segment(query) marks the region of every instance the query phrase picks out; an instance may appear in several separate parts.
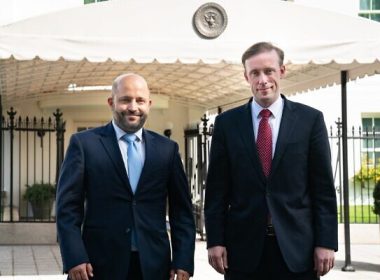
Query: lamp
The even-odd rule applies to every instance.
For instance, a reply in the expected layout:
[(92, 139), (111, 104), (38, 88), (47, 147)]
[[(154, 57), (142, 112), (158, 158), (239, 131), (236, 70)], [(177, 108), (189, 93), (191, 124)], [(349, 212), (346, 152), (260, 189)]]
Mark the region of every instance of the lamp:
[(164, 135), (170, 139), (171, 133), (172, 135), (173, 123), (171, 122), (166, 122), (165, 126)]

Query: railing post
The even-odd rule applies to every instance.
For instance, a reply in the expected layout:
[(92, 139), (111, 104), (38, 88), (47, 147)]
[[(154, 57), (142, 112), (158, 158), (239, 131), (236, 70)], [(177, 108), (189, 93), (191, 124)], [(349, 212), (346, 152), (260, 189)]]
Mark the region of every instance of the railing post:
[(10, 121), (8, 126), (10, 133), (10, 205), (10, 222), (13, 222), (13, 142), (14, 136), (15, 124), (14, 119), (15, 121), (15, 116), (18, 112), (14, 111), (13, 107), (11, 107), (11, 110), (6, 112), (9, 116)]
[(3, 219), (3, 209), (4, 205), (2, 205), (3, 199), (3, 153), (2, 155), (3, 147), (3, 120), (2, 101), (2, 96), (0, 93), (0, 223)]
[(340, 201), (339, 211), (340, 213), (339, 222), (343, 222), (344, 213), (343, 206), (343, 192), (342, 181), (342, 177), (341, 154), (341, 139), (342, 135), (341, 133), (342, 123), (340, 119), (339, 117), (337, 122), (335, 122), (337, 126), (337, 132), (338, 144), (337, 142), (338, 147), (337, 164), (336, 168), (338, 169), (339, 183), (339, 203)]
[(200, 230), (201, 236), (201, 240), (204, 240), (204, 234), (203, 230), (204, 226), (204, 210), (203, 212), (204, 204), (204, 193), (206, 185), (207, 167), (207, 145), (208, 129), (207, 125), (209, 120), (206, 115), (205, 113), (204, 115), (201, 119), (203, 125), (202, 134), (203, 137), (202, 142), (202, 157), (201, 166), (202, 164), (201, 173), (201, 179), (202, 177), (201, 186), (201, 209), (200, 218), (201, 232)]
[(64, 155), (64, 143), (65, 123), (62, 119), (62, 113), (58, 108), (55, 113), (53, 113), (54, 118), (55, 116), (56, 134), (56, 139), (57, 149), (56, 154), (57, 152), (56, 161), (56, 183), (58, 183), (60, 168), (63, 161)]

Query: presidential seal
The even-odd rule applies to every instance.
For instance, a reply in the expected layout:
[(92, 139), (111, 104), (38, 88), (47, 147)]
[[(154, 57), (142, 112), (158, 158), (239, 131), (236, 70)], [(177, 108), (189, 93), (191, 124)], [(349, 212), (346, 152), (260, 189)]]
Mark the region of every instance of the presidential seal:
[(195, 30), (200, 37), (208, 39), (213, 39), (218, 37), (225, 29), (227, 25), (227, 15), (225, 11), (219, 4), (213, 3), (206, 3), (199, 7), (195, 13), (193, 19), (193, 25)]

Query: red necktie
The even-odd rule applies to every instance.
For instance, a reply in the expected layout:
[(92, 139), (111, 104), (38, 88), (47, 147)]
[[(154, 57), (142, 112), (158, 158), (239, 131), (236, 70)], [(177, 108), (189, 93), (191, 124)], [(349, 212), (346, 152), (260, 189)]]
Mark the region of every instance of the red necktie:
[(271, 169), (272, 155), (272, 133), (271, 128), (269, 122), (269, 118), (271, 115), (271, 111), (267, 109), (263, 109), (260, 113), (261, 119), (259, 124), (257, 140), (257, 148), (260, 159), (265, 176), (268, 177)]

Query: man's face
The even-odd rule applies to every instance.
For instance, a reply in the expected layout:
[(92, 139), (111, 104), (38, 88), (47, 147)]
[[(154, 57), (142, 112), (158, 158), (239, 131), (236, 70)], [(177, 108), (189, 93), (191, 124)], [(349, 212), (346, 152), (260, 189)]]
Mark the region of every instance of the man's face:
[(144, 80), (138, 76), (127, 76), (120, 81), (116, 93), (107, 100), (113, 113), (113, 117), (115, 122), (118, 126), (120, 128), (126, 132), (133, 133), (142, 128), (148, 116), (151, 104), (149, 90)]
[(275, 50), (271, 50), (273, 51), (263, 52), (256, 55), (252, 56), (245, 61), (245, 70), (244, 74), (245, 78), (250, 85), (253, 96), (256, 102), (263, 107), (268, 107), (275, 102), (280, 95), (280, 79), (284, 78), (285, 72), (285, 65), (279, 65), (279, 59), (278, 55)]

